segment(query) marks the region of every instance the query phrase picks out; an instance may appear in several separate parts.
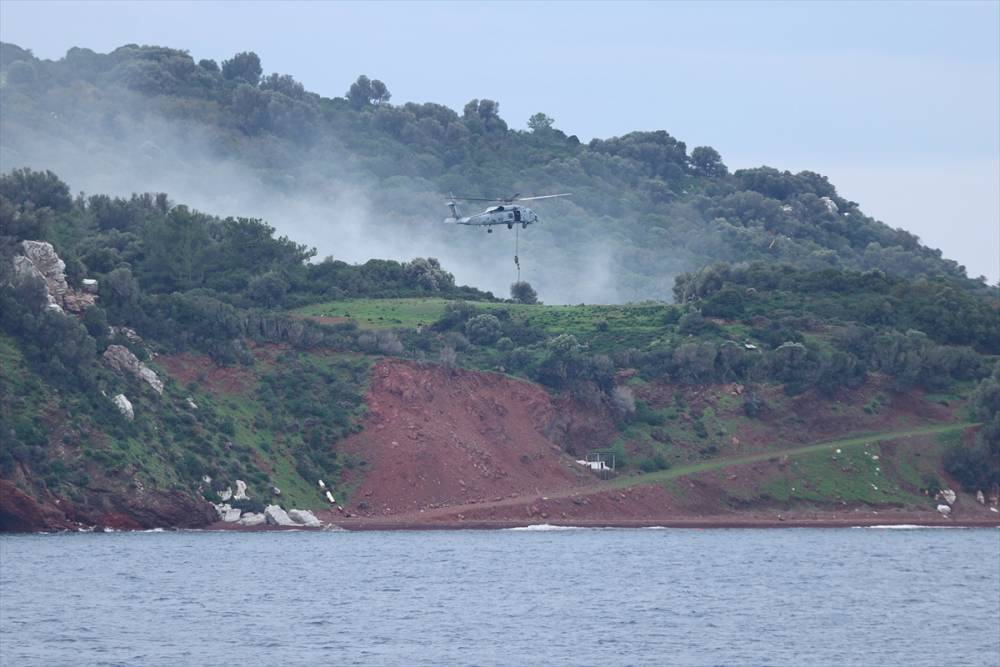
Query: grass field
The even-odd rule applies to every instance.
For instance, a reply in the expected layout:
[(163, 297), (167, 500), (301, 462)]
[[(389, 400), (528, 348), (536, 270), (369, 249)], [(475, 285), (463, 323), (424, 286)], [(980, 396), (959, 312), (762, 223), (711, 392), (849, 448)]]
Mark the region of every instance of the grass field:
[[(910, 502), (921, 501), (920, 497), (901, 487), (900, 482), (918, 485), (920, 468), (912, 462), (905, 463), (906, 469), (893, 471), (893, 475), (888, 475), (880, 458), (873, 458), (880, 444), (895, 441), (903, 444), (912, 437), (937, 436), (930, 447), (935, 455), (945, 442), (975, 424), (971, 422), (929, 426), (896, 431), (851, 437), (737, 457), (721, 458), (642, 475), (621, 477), (606, 484), (611, 488), (622, 488), (669, 481), (694, 474), (719, 471), (736, 466), (786, 457), (791, 459), (788, 472), (757, 490), (772, 499), (786, 502), (792, 499), (811, 501), (838, 500), (873, 503)], [(928, 471), (937, 468), (935, 462), (927, 466)]]
[[(506, 310), (512, 318), (552, 335), (569, 333), (590, 344), (593, 350), (644, 346), (666, 333), (668, 325), (668, 316), (674, 307), (664, 304), (590, 305), (533, 305), (502, 303), (475, 302), (474, 306), (484, 311)], [(314, 304), (295, 310), (295, 314), (304, 317), (331, 318), (352, 322), (365, 329), (408, 328), (430, 325), (442, 315), (449, 300), (434, 298), (405, 298), (401, 299), (357, 299)]]

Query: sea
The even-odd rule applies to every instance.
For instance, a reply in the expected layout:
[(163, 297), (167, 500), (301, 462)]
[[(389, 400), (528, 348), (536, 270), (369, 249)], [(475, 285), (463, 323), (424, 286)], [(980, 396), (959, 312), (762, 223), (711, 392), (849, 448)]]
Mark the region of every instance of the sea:
[(511, 530), (359, 532), (338, 531), (245, 533), (184, 531), (0, 536), (0, 666), (69, 665), (209, 665), (249, 667), (260, 665), (438, 665), (877, 666), (1000, 666), (1000, 529), (565, 529), (543, 526)]

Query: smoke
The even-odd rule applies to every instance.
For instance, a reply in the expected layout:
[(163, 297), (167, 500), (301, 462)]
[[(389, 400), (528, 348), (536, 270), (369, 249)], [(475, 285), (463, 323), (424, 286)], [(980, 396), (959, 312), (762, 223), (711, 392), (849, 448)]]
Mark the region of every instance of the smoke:
[[(491, 235), (482, 228), (442, 224), (447, 213), (443, 195), (428, 181), (406, 179), (389, 187), (353, 167), (350, 154), (305, 148), (290, 156), (275, 146), (273, 154), (259, 154), (271, 147), (265, 140), (228, 150), (220, 144), (219, 130), (185, 120), (172, 120), (144, 111), (110, 116), (67, 109), (65, 118), (57, 114), (29, 123), (21, 118), (16, 126), (6, 121), (0, 125), (0, 167), (5, 172), (23, 166), (54, 171), (76, 191), (126, 196), (136, 192), (167, 192), (172, 201), (215, 215), (262, 218), (291, 240), (317, 248), (319, 259), (329, 256), (355, 264), (376, 258), (406, 261), (419, 256), (436, 257), (458, 281), (506, 297), (515, 278), (515, 231), (498, 226)], [(669, 289), (659, 296), (625, 287), (620, 264), (601, 229), (574, 229), (573, 202), (547, 203), (535, 207), (541, 222), (517, 233), (522, 279), (532, 283), (545, 303), (612, 303), (651, 297), (669, 299)]]

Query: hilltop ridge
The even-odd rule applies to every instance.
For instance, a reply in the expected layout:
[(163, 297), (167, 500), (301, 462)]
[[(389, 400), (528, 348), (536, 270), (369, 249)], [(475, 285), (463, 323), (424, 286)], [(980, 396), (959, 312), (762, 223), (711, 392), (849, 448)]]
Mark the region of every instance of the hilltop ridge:
[(436, 256), (465, 282), (503, 294), (513, 274), (513, 245), (504, 237), (442, 227), (444, 192), (489, 196), (519, 192), (574, 192), (573, 197), (543, 203), (540, 222), (521, 238), (524, 273), (549, 303), (607, 303), (669, 298), (674, 278), (712, 261), (772, 261), (810, 268), (879, 269), (904, 278), (945, 277), (982, 291), (984, 283), (966, 278), (964, 269), (909, 233), (874, 220), (820, 174), (763, 167), (730, 172), (714, 147), (689, 147), (666, 131), (636, 132), (583, 144), (542, 112), (532, 117), (529, 131), (510, 130), (495, 99), (474, 99), (459, 112), (438, 104), (394, 103), (387, 84), (363, 76), (346, 87), (345, 97), (327, 98), (308, 91), (289, 74), (267, 74), (255, 53), (241, 53), (220, 64), (166, 47), (127, 45), (105, 54), (74, 47), (59, 61), (38, 60), (20, 46), (0, 45), (0, 131), (3, 171), (22, 166), (55, 170), (76, 189), (120, 194), (164, 190), (201, 209), (224, 215), (262, 215), (282, 233), (345, 261), (360, 262), (375, 256), (404, 260), (417, 256)]

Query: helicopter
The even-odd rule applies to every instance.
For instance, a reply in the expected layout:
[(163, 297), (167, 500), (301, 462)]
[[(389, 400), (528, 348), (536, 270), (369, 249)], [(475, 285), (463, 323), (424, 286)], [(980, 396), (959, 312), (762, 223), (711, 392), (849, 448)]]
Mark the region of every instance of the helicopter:
[[(485, 226), (488, 233), (492, 233), (494, 225), (506, 225), (508, 229), (512, 229), (515, 224), (520, 224), (525, 230), (528, 225), (538, 221), (538, 216), (529, 208), (520, 205), (516, 202), (528, 201), (568, 196), (572, 193), (561, 193), (557, 194), (525, 197), (515, 194), (511, 196), (494, 198), (458, 197), (451, 195), (449, 201), (445, 203), (450, 208), (451, 216), (444, 219), (444, 223), (478, 226)], [(462, 217), (457, 208), (456, 200), (469, 201), (481, 201), (492, 202), (495, 204), (481, 212), (467, 217)]]

